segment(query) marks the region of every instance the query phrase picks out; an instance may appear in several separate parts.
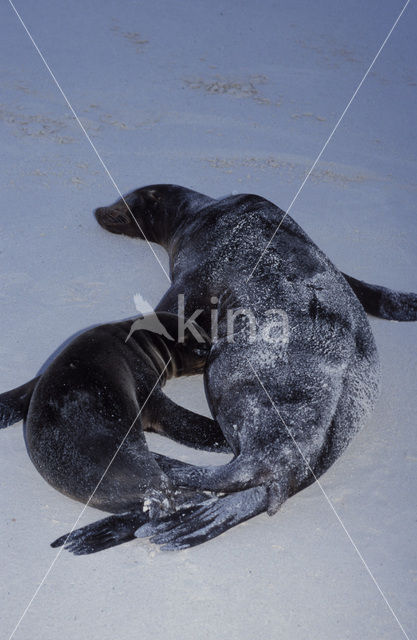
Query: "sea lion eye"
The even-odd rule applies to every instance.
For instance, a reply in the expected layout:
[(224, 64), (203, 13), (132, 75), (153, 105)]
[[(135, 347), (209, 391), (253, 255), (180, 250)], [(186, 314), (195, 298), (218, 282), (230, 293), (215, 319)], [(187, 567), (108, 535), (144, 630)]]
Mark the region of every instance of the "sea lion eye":
[(193, 353), (198, 356), (206, 358), (209, 351), (210, 348), (208, 344), (203, 344), (193, 348)]

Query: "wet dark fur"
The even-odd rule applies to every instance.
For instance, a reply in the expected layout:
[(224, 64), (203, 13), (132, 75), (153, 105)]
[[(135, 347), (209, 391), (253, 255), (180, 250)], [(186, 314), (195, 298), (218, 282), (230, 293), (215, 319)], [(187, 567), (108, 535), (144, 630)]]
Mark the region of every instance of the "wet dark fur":
[[(234, 459), (223, 467), (197, 467), (161, 457), (157, 462), (175, 485), (198, 490), (220, 491), (228, 494), (181, 508), (173, 514), (141, 527), (136, 536), (151, 535), (153, 540), (167, 548), (181, 548), (198, 544), (263, 511), (274, 513), (283, 501), (322, 474), (341, 454), (372, 409), (378, 386), (378, 357), (365, 312), (399, 320), (417, 320), (417, 295), (401, 294), (356, 280), (339, 272), (296, 223), (279, 208), (259, 196), (243, 195), (217, 200), (175, 185), (154, 185), (133, 192), (126, 197), (130, 212), (122, 201), (96, 211), (97, 221), (109, 231), (159, 242), (167, 249), (170, 259), (172, 286), (158, 305), (159, 310), (177, 312), (177, 295), (185, 293), (185, 316), (191, 316), (197, 308), (203, 310), (196, 320), (209, 330), (212, 295), (219, 297), (219, 338), (210, 353), (205, 374), (206, 391), (210, 406), (234, 454)], [(289, 320), (289, 340), (266, 346), (261, 338), (250, 344), (244, 320), (238, 321), (233, 343), (227, 339), (226, 310), (229, 306), (249, 308), (254, 311), (258, 325), (267, 329), (266, 310), (273, 308), (285, 310)], [(71, 534), (69, 548), (76, 553), (96, 551), (120, 542), (119, 530), (133, 536), (136, 525), (135, 510), (94, 524)], [(281, 226), (253, 275), (249, 278), (259, 256), (281, 221)]]
[[(212, 296), (220, 298), (219, 338), (211, 350), (205, 373), (206, 392), (210, 406), (234, 454), (234, 460), (222, 467), (196, 467), (176, 461), (160, 460), (160, 464), (174, 483), (183, 487), (224, 492), (228, 495), (182, 509), (159, 522), (145, 525), (136, 532), (136, 536), (148, 535), (166, 548), (182, 548), (204, 542), (238, 523), (263, 511), (274, 513), (283, 501), (322, 474), (342, 453), (373, 407), (378, 387), (378, 356), (365, 311), (387, 318), (402, 320), (417, 320), (417, 295), (402, 294), (364, 283), (341, 273), (292, 219), (270, 202), (258, 196), (242, 195), (216, 200), (184, 188), (171, 185), (154, 185), (133, 192), (126, 197), (130, 212), (122, 201), (96, 211), (96, 219), (106, 230), (159, 242), (169, 252), (172, 285), (159, 304), (157, 309), (177, 312), (177, 294), (185, 294), (185, 317), (191, 316), (197, 308), (204, 310), (196, 319), (208, 331)], [(289, 342), (267, 345), (260, 339), (250, 344), (243, 320), (238, 326), (233, 343), (227, 340), (226, 306), (253, 309), (259, 327), (266, 323), (265, 312), (272, 308), (285, 310), (289, 320)], [(280, 228), (251, 278), (251, 273), (261, 252), (281, 222)]]
[[(147, 330), (135, 330), (126, 343), (133, 321), (128, 321), (98, 326), (79, 335), (58, 355), (41, 375), (15, 390), (0, 395), (1, 426), (5, 427), (24, 418), (24, 433), (29, 456), (45, 480), (59, 491), (77, 500), (103, 510), (118, 513), (133, 510), (129, 523), (135, 522), (135, 528), (147, 521), (151, 511), (170, 510), (191, 499), (193, 492), (175, 490), (148, 448), (143, 433), (144, 429), (166, 434), (187, 445), (214, 450), (228, 449), (222, 433), (213, 421), (179, 407), (164, 395), (161, 388), (168, 378), (201, 372), (209, 349), (208, 336), (195, 324), (201, 343), (188, 332), (183, 343), (177, 343), (178, 317), (168, 313), (158, 313), (157, 319), (173, 340)], [(115, 451), (121, 443), (120, 450), (112, 462)], [(204, 500), (202, 493), (193, 499)], [(129, 435), (122, 441), (132, 425)]]

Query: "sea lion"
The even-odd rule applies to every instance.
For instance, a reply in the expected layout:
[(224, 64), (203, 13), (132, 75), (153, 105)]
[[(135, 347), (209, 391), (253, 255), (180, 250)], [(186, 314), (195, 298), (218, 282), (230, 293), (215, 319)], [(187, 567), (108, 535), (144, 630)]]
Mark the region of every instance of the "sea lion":
[[(179, 296), (184, 296), (184, 315), (195, 319), (209, 332), (213, 297), (219, 301), (217, 341), (213, 344), (205, 369), (205, 386), (211, 410), (234, 454), (233, 461), (221, 467), (198, 467), (175, 461), (161, 461), (161, 465), (174, 485), (228, 494), (187, 508), (140, 528), (135, 536), (151, 535), (153, 541), (172, 549), (196, 545), (263, 511), (273, 514), (286, 499), (324, 473), (341, 454), (360, 427), (372, 408), (377, 394), (379, 375), (377, 352), (365, 311), (395, 320), (417, 320), (417, 295), (399, 293), (364, 283), (341, 273), (290, 216), (272, 203), (257, 195), (239, 195), (217, 200), (176, 185), (153, 185), (136, 190), (111, 206), (97, 209), (95, 215), (100, 225), (107, 230), (160, 243), (169, 253), (172, 285), (157, 306), (158, 310), (177, 312)], [(263, 338), (269, 327), (265, 314), (274, 309), (287, 315), (289, 332), (285, 339), (281, 332), (273, 345)], [(244, 317), (240, 317), (230, 340), (228, 317), (230, 307), (252, 311), (259, 329), (254, 341), (250, 339)], [(97, 538), (94, 542), (94, 525), (90, 525), (91, 550), (100, 550), (100, 523), (96, 523)], [(257, 265), (260, 254), (267, 245), (267, 250)], [(82, 545), (81, 529), (77, 534)]]
[[(135, 527), (147, 521), (152, 510), (174, 508), (186, 499), (191, 499), (193, 493), (176, 490), (156, 461), (165, 457), (149, 452), (142, 429), (164, 433), (185, 444), (211, 450), (228, 450), (219, 427), (211, 420), (180, 407), (167, 398), (161, 390), (167, 379), (182, 375), (191, 375), (202, 371), (209, 347), (208, 336), (194, 322), (193, 329), (201, 338), (197, 341), (192, 333), (187, 333), (177, 342), (178, 320), (172, 313), (157, 313), (140, 318), (145, 328), (138, 330), (137, 322), (129, 320), (95, 327), (74, 338), (49, 365), (42, 374), (19, 388), (0, 395), (0, 426), (5, 427), (25, 417), (24, 434), (29, 456), (37, 469), (48, 483), (67, 496), (113, 514), (133, 510)], [(199, 493), (198, 502), (207, 497)]]

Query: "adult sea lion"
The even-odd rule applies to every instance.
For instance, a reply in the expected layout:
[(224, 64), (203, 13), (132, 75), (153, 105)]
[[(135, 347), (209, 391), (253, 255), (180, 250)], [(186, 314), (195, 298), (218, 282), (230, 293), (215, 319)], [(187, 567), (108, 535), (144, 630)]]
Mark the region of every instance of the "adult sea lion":
[[(153, 541), (167, 548), (183, 548), (204, 542), (240, 522), (266, 510), (272, 515), (288, 497), (314, 481), (339, 457), (372, 409), (378, 389), (378, 359), (375, 345), (365, 312), (395, 320), (417, 320), (417, 296), (366, 284), (341, 273), (293, 220), (274, 204), (257, 195), (239, 195), (217, 200), (176, 185), (153, 185), (132, 192), (111, 206), (97, 209), (95, 215), (101, 226), (110, 231), (159, 242), (169, 253), (172, 285), (156, 309), (177, 312), (179, 296), (184, 296), (184, 316), (195, 318), (209, 332), (213, 299), (218, 300), (218, 336), (208, 358), (205, 374), (205, 386), (211, 410), (234, 454), (232, 462), (219, 467), (199, 467), (175, 461), (161, 461), (161, 465), (173, 483), (182, 487), (227, 493), (141, 527), (135, 536), (151, 535)], [(231, 307), (252, 311), (259, 329), (254, 340), (248, 334), (245, 318), (241, 316), (230, 340), (228, 316)], [(272, 309), (285, 314), (288, 320), (287, 336), (275, 326), (278, 336), (273, 344), (265, 340), (271, 326), (268, 314)], [(96, 523), (97, 541), (92, 540), (91, 550), (100, 550), (100, 523)], [(258, 265), (259, 255), (273, 238)]]

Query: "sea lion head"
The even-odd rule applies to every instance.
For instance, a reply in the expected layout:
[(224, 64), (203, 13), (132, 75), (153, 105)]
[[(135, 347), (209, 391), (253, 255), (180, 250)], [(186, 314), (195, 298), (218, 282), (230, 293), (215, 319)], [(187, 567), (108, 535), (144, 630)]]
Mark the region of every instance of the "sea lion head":
[(178, 229), (189, 216), (194, 218), (198, 210), (211, 203), (213, 199), (181, 186), (169, 184), (154, 184), (134, 190), (122, 197), (112, 205), (95, 209), (95, 216), (99, 224), (105, 229), (113, 233), (126, 235), (155, 242), (167, 247), (173, 236), (177, 233)]
[(194, 321), (186, 321), (174, 314), (166, 312), (156, 312), (143, 318), (148, 320), (146, 330), (147, 335), (151, 337), (153, 347), (163, 353), (165, 361), (167, 353), (171, 358), (169, 377), (174, 377), (202, 373), (211, 347), (211, 341), (207, 333)]
[(146, 187), (132, 191), (118, 200), (110, 206), (100, 207), (95, 210), (94, 214), (99, 224), (105, 229), (110, 232), (153, 241), (159, 241), (158, 235), (158, 227), (162, 227), (164, 223), (163, 219), (162, 200), (156, 188)]

